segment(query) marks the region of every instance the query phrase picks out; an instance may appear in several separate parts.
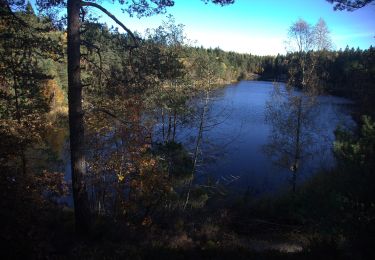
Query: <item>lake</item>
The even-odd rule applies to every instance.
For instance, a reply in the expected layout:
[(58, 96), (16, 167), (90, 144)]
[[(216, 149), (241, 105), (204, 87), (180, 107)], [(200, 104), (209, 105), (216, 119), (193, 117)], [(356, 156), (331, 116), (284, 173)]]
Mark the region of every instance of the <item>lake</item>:
[[(258, 196), (272, 194), (282, 190), (290, 189), (291, 171), (275, 164), (271, 158), (264, 151), (264, 146), (268, 144), (272, 125), (265, 120), (267, 102), (269, 102), (274, 89), (274, 83), (258, 81), (243, 81), (236, 84), (230, 85), (216, 90), (211, 93), (204, 126), (205, 126), (199, 155), (195, 182), (199, 184), (214, 183), (232, 194), (242, 194), (246, 193), (252, 196)], [(320, 170), (335, 166), (335, 161), (332, 150), (334, 138), (334, 130), (339, 126), (351, 128), (355, 125), (350, 115), (352, 102), (346, 99), (327, 95), (318, 97), (314, 110), (315, 117), (314, 124), (318, 130), (315, 135), (312, 155), (302, 160), (297, 182), (301, 183)], [(195, 146), (199, 123), (194, 119), (187, 123), (178, 125), (176, 133), (176, 141), (182, 143), (192, 155)], [(67, 181), (71, 181), (71, 176), (68, 145), (66, 143), (64, 151), (65, 176)], [(154, 135), (154, 142), (157, 142), (160, 136), (160, 124), (156, 124), (154, 132), (159, 134)], [(72, 207), (72, 200), (70, 196), (65, 202)], [(281, 90), (286, 86), (282, 83), (277, 83)], [(294, 92), (299, 95), (298, 91)]]
[[(266, 103), (271, 99), (271, 94), (274, 89), (274, 83), (258, 81), (243, 81), (237, 84), (229, 85), (214, 92), (210, 100), (200, 152), (196, 178), (197, 183), (204, 183), (209, 179), (214, 182), (221, 184), (238, 193), (249, 192), (255, 196), (290, 188), (290, 182), (291, 172), (287, 169), (277, 166), (264, 151), (264, 147), (269, 141), (269, 137), (272, 125), (265, 121)], [(332, 96), (318, 96), (314, 110), (316, 119), (314, 123), (319, 131), (315, 132), (314, 147), (314, 153), (310, 156), (303, 159), (297, 181), (301, 183), (318, 171), (334, 166), (335, 162), (332, 150), (334, 138), (334, 131), (337, 126), (352, 127), (354, 123), (350, 116), (350, 109), (352, 102), (346, 99)], [(178, 126), (177, 139), (192, 151), (198, 131), (198, 123)], [(282, 88), (286, 86), (282, 83), (277, 83)]]

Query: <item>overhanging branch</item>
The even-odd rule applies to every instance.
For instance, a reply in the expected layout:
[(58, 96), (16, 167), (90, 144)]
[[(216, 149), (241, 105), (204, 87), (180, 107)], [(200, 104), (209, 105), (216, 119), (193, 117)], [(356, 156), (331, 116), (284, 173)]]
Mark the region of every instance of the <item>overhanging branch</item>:
[(45, 32), (49, 30), (47, 29), (35, 28), (14, 13), (11, 7), (7, 1), (0, 0), (0, 14), (1, 16), (5, 15), (9, 15), (13, 17), (18, 23), (23, 26), (39, 32)]
[(136, 47), (138, 46), (138, 42), (135, 36), (132, 32), (131, 30), (130, 30), (120, 21), (112, 14), (110, 12), (100, 5), (96, 3), (92, 2), (86, 2), (82, 1), (81, 6), (85, 6), (94, 7), (100, 10), (108, 16), (114, 21), (123, 29), (129, 34), (132, 39), (135, 45), (130, 47)]

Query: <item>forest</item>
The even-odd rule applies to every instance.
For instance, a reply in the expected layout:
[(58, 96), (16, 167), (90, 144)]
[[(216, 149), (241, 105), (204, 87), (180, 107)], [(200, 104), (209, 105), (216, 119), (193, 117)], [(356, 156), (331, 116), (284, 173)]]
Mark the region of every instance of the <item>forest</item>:
[[(311, 25), (302, 18), (292, 23), (287, 34), (289, 50), (284, 54), (261, 56), (192, 45), (177, 17), (168, 14), (163, 22), (143, 34), (135, 33), (97, 1), (67, 0), (44, 1), (0, 0), (0, 218), (2, 222), (0, 255), (2, 259), (128, 259), (285, 259), (313, 259), (320, 257), (331, 259), (370, 259), (375, 256), (375, 191), (372, 186), (375, 181), (375, 47), (334, 49), (327, 23), (322, 19)], [(278, 165), (272, 170), (289, 181), (274, 194), (260, 194), (248, 188), (233, 190), (232, 186), (245, 181), (233, 165), (227, 176), (201, 174), (210, 171), (218, 172), (224, 157), (206, 138), (220, 139), (213, 131), (235, 116), (218, 105), (228, 86), (234, 89), (253, 83), (267, 85), (273, 91), (264, 105), (268, 144), (262, 144), (261, 153), (267, 165)], [(316, 164), (311, 155), (320, 153), (313, 144), (324, 138), (322, 132), (315, 132), (313, 117), (321, 99), (335, 97), (345, 100), (352, 128), (334, 124), (331, 138), (326, 138), (334, 163), (329, 168), (304, 167), (307, 163)], [(167, 13), (174, 4), (173, 0), (118, 1), (126, 14), (142, 19)], [(372, 0), (326, 0), (336, 12), (352, 12), (373, 6)], [(200, 4), (220, 5), (223, 9), (236, 4), (236, 0), (202, 0)], [(119, 28), (100, 22), (92, 9), (100, 11), (114, 21)], [(250, 132), (246, 124), (241, 122), (241, 131)]]

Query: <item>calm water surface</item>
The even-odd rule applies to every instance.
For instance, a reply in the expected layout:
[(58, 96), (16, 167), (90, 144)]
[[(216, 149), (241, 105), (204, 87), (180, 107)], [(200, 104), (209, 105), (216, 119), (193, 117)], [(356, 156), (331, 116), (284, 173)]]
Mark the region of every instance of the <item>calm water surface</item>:
[[(266, 102), (270, 100), (274, 86), (273, 82), (251, 81), (243, 81), (237, 84), (228, 86), (215, 92), (210, 102), (210, 107), (205, 125), (207, 126), (204, 132), (197, 178), (199, 182), (205, 182), (208, 177), (219, 183), (223, 184), (240, 193), (247, 191), (255, 195), (273, 192), (290, 187), (290, 172), (275, 165), (263, 151), (263, 147), (268, 143), (271, 129), (271, 125), (265, 122)], [(349, 115), (351, 102), (346, 99), (330, 96), (322, 96), (318, 98), (316, 109), (316, 123), (319, 130), (316, 134), (315, 147), (315, 153), (301, 162), (301, 171), (297, 181), (302, 182), (319, 170), (334, 166), (334, 160), (332, 149), (334, 138), (334, 131), (338, 125), (351, 127), (354, 123)], [(191, 126), (183, 126), (183, 129), (179, 129), (178, 140), (191, 148), (197, 134), (197, 127)], [(284, 83), (278, 83), (282, 88)]]
[[(291, 172), (275, 165), (263, 151), (263, 147), (268, 143), (271, 129), (271, 125), (265, 121), (266, 104), (270, 99), (274, 86), (273, 82), (251, 81), (243, 81), (234, 85), (229, 85), (212, 93), (205, 125), (197, 170), (196, 179), (198, 183), (214, 182), (224, 186), (232, 192), (242, 194), (247, 191), (254, 196), (273, 193), (282, 189), (289, 189)], [(315, 144), (317, 148), (316, 153), (302, 162), (298, 182), (302, 182), (321, 169), (326, 169), (335, 165), (332, 150), (334, 138), (334, 131), (338, 125), (352, 127), (354, 124), (349, 115), (351, 102), (346, 99), (330, 96), (320, 96), (316, 107), (317, 123), (320, 130)], [(183, 143), (189, 151), (193, 151), (198, 131), (199, 122), (178, 126), (176, 138), (179, 142)], [(68, 146), (65, 147), (65, 166), (66, 180), (71, 181)], [(280, 87), (284, 87), (283, 83), (278, 83)], [(71, 197), (67, 204), (72, 204)]]

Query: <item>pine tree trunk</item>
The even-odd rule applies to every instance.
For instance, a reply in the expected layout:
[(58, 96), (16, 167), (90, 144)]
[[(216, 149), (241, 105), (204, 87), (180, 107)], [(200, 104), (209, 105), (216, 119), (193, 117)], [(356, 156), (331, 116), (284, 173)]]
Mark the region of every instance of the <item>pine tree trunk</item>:
[(75, 213), (76, 231), (81, 234), (87, 234), (90, 229), (90, 212), (85, 182), (86, 166), (84, 148), (84, 129), (82, 103), (82, 90), (80, 70), (80, 19), (79, 15), (80, 9), (80, 0), (67, 0), (68, 28), (68, 92), (69, 114), (70, 141), (71, 159), (71, 171), (74, 205)]

